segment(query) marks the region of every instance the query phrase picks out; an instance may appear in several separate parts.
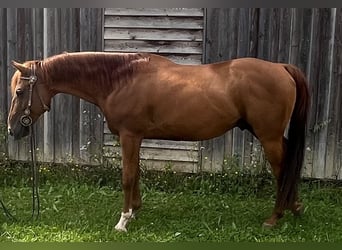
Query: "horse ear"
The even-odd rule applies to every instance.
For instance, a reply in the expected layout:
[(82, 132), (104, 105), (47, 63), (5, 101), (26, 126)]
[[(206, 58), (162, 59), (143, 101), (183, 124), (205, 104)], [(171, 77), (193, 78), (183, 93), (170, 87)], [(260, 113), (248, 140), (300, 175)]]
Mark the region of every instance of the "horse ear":
[(25, 74), (29, 74), (30, 70), (30, 68), (29, 68), (23, 64), (17, 62), (13, 60), (12, 61), (12, 66), (18, 70), (22, 73)]

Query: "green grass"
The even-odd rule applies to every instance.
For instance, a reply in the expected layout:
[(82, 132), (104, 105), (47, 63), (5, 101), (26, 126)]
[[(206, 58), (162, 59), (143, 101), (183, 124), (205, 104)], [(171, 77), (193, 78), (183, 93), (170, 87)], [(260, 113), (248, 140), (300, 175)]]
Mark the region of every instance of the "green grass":
[(114, 226), (120, 217), (122, 202), (122, 193), (117, 182), (120, 176), (118, 172), (113, 179), (104, 183), (102, 177), (90, 181), (62, 178), (59, 182), (51, 176), (47, 177), (42, 173), (42, 183), (40, 189), (41, 211), (40, 219), (36, 221), (30, 220), (31, 206), (31, 192), (25, 180), (15, 182), (10, 178), (12, 184), (4, 181), (0, 187), (2, 197), (12, 212), (22, 221), (13, 222), (1, 215), (0, 220), (0, 241), (31, 242), (39, 241), (60, 242), (78, 241), (97, 242), (111, 241), (120, 242), (168, 242), (183, 241), (216, 242), (342, 242), (342, 189), (340, 184), (335, 184), (309, 181), (301, 184), (301, 196), (305, 206), (304, 214), (297, 218), (288, 212), (274, 229), (263, 229), (261, 225), (263, 221), (272, 211), (274, 200), (273, 186), (268, 177), (239, 175), (234, 177), (226, 174), (220, 175), (181, 176), (170, 172), (144, 175), (142, 180), (143, 206), (136, 218), (128, 225), (128, 233), (115, 232)]

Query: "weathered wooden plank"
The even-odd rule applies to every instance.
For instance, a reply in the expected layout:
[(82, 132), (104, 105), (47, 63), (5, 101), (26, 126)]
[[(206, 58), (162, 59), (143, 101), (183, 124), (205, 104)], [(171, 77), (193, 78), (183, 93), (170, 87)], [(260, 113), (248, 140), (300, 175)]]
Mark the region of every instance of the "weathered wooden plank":
[[(201, 64), (202, 60), (202, 56), (201, 54), (197, 55), (189, 54), (181, 54), (177, 55), (173, 54), (164, 54), (164, 56), (165, 56), (174, 62), (179, 64), (190, 65), (196, 65)], [(163, 55), (162, 53), (161, 55)]]
[[(13, 8), (8, 8), (10, 9), (7, 9), (7, 41), (7, 65), (10, 67), (7, 67), (7, 75), (10, 79), (15, 71), (13, 67), (11, 65), (11, 61), (14, 60), (18, 60), (17, 57), (17, 48), (16, 50), (17, 42), (17, 9)], [(9, 137), (8, 140), (8, 152), (10, 159), (18, 159), (18, 142), (14, 141), (13, 137)], [(7, 95), (10, 97), (11, 95), (10, 88), (8, 88)], [(10, 100), (11, 98), (8, 98), (8, 108), (10, 105)]]
[(302, 38), (299, 44), (299, 56), (297, 64), (298, 67), (303, 70), (304, 73), (307, 74), (309, 65), (308, 60), (309, 62), (310, 56), (310, 39), (312, 31), (312, 9), (308, 8), (304, 8), (302, 12), (303, 17), (301, 27)]
[[(157, 159), (151, 159), (147, 158), (149, 159), (141, 159), (140, 162), (140, 167), (147, 170), (165, 171), (163, 170), (178, 172), (185, 172), (196, 173), (199, 171), (198, 168), (198, 162), (194, 161), (178, 161), (173, 158), (171, 160)], [(121, 161), (121, 155), (120, 148), (118, 147), (105, 147), (104, 150), (104, 154), (106, 162), (116, 164)], [(162, 152), (158, 152), (161, 153), (162, 156)]]
[[(80, 98), (73, 96), (72, 99), (72, 151), (72, 155), (73, 159), (77, 159), (78, 161), (80, 158)], [(80, 9), (78, 8), (72, 8), (71, 11), (70, 21), (69, 21), (71, 28), (71, 33), (69, 36), (69, 49), (72, 51), (80, 51)]]
[(142, 147), (147, 148), (153, 148), (170, 149), (174, 149), (190, 151), (197, 151), (198, 149), (198, 142), (186, 141), (180, 141), (162, 140), (158, 140), (144, 139), (142, 143)]
[(129, 28), (131, 29), (123, 28), (105, 28), (104, 33), (104, 39), (132, 40), (159, 40), (164, 41), (162, 40), (171, 41), (203, 41), (203, 34), (202, 30), (195, 30), (163, 29), (143, 29)]
[[(65, 110), (69, 110), (72, 106), (72, 96), (64, 94), (61, 94), (55, 97), (55, 127), (54, 131), (55, 135), (55, 157), (54, 161), (59, 163), (68, 162), (72, 161), (72, 126), (73, 128), (72, 119), (72, 112), (65, 112)], [(71, 26), (69, 22), (70, 18), (70, 13), (68, 9), (64, 8), (62, 9), (58, 9), (55, 30), (59, 47), (57, 53), (68, 50), (70, 45), (68, 39), (70, 35), (70, 28)]]
[[(9, 82), (7, 76), (7, 11), (5, 8), (1, 8), (0, 11), (0, 51), (3, 53), (0, 53), (0, 110), (0, 127), (5, 126), (7, 120), (8, 112), (8, 104), (10, 97), (7, 95), (9, 86)], [(5, 157), (3, 156), (8, 156), (8, 147), (6, 139), (3, 138), (3, 135), (1, 135), (0, 152), (0, 158)]]
[(300, 9), (294, 8), (292, 9), (291, 10), (291, 16), (292, 20), (291, 21), (291, 38), (289, 56), (289, 63), (296, 65), (298, 64), (299, 54), (300, 41), (302, 40), (302, 33), (303, 13), (303, 9)]
[[(32, 8), (33, 14), (33, 49), (33, 59), (41, 60), (44, 56), (44, 13), (43, 8), (34, 8), (33, 10)], [(35, 132), (36, 148), (36, 152), (37, 158), (39, 161), (43, 160), (44, 156), (44, 115), (37, 120), (37, 121), (35, 125)]]
[[(142, 143), (142, 147), (151, 148), (172, 149), (191, 150), (193, 151), (198, 150), (198, 142), (184, 141), (161, 140), (158, 140), (144, 139)], [(117, 138), (111, 134), (104, 134), (104, 140), (103, 145), (106, 146), (113, 146), (117, 144)]]
[(104, 40), (104, 47), (105, 51), (114, 52), (137, 52), (160, 53), (169, 53), (180, 54), (178, 53), (185, 54), (202, 54), (202, 42), (189, 42), (167, 41), (147, 41), (125, 40)]
[[(300, 57), (300, 51), (301, 53), (300, 47), (303, 40), (303, 9), (292, 8), (291, 10), (290, 8), (290, 23), (286, 24), (287, 27), (290, 27), (290, 37), (288, 37), (287, 45), (288, 51), (287, 62), (295, 65), (299, 65), (298, 64)], [(303, 174), (307, 173), (307, 168), (304, 163), (303, 169)], [(308, 27), (305, 28), (308, 29)]]
[[(250, 133), (244, 130), (244, 153), (242, 158), (243, 166), (246, 167), (250, 166), (252, 167), (256, 166), (259, 162), (260, 157), (262, 157), (262, 152), (260, 142)], [(260, 10), (257, 8), (249, 9), (249, 50), (247, 56), (252, 57), (258, 57), (258, 45), (259, 35), (258, 31), (259, 21)]]
[(270, 52), (269, 59), (270, 61), (277, 62), (278, 61), (279, 41), (280, 20), (279, 16), (280, 12), (280, 9), (278, 8), (272, 8), (270, 14), (270, 28), (269, 32), (270, 40), (269, 48)]
[(142, 147), (140, 151), (140, 157), (141, 159), (170, 161), (193, 162), (198, 162), (198, 156), (197, 151), (190, 151), (192, 150), (186, 151), (187, 150), (170, 149), (150, 148)]
[[(225, 60), (233, 59), (237, 57), (238, 34), (239, 24), (239, 10), (235, 8), (231, 9), (225, 9), (219, 10), (220, 15), (216, 25), (220, 27), (218, 31), (220, 35), (219, 36), (218, 44), (212, 44), (217, 47), (211, 47), (211, 55), (207, 57), (209, 61), (215, 62)], [(234, 131), (230, 130), (224, 135), (219, 137), (212, 140), (211, 163), (212, 164), (211, 169), (215, 172), (222, 170), (222, 164), (224, 159), (232, 157), (233, 153), (233, 145)], [(215, 41), (216, 34), (213, 32), (211, 39)]]
[(329, 42), (330, 48), (331, 50), (329, 56), (330, 67), (329, 86), (330, 90), (329, 91), (330, 95), (328, 97), (327, 104), (329, 109), (327, 114), (329, 121), (327, 125), (326, 144), (325, 174), (325, 178), (337, 179), (339, 166), (337, 166), (342, 164), (335, 160), (339, 160), (336, 155), (338, 152), (338, 144), (339, 140), (342, 144), (342, 138), (338, 138), (338, 129), (340, 124), (342, 107), (341, 94), (342, 67), (341, 65), (342, 61), (341, 60), (342, 46), (340, 42), (342, 37), (342, 25), (341, 23), (342, 19), (342, 15), (341, 10), (337, 11), (337, 9), (332, 9), (331, 12), (330, 22), (331, 28), (331, 34)]
[(192, 151), (197, 151), (198, 149), (198, 142), (184, 141), (180, 141), (162, 140), (158, 140), (144, 139), (142, 143), (142, 147), (147, 148), (152, 148), (171, 149), (183, 150)]
[[(140, 159), (143, 160), (149, 160), (154, 161), (152, 160), (163, 161), (171, 162), (173, 161), (182, 162), (197, 163), (198, 161), (198, 157), (197, 150), (188, 150), (178, 149), (162, 148), (142, 147), (140, 151)], [(108, 158), (112, 158), (115, 157), (119, 158), (121, 155), (121, 148), (116, 146), (115, 147), (111, 146), (104, 146), (104, 156)]]
[[(27, 60), (32, 59), (33, 54), (32, 23), (32, 9), (18, 8), (17, 13), (17, 60), (22, 61), (22, 62)], [(30, 159), (30, 149), (28, 141), (28, 137), (18, 142), (18, 159), (25, 161)]]
[[(228, 10), (228, 34), (231, 34), (227, 38), (227, 47), (221, 45), (222, 53), (227, 55), (221, 59), (234, 59), (240, 57), (239, 53), (244, 54), (247, 50), (249, 44), (239, 41), (246, 38), (246, 33), (244, 34), (246, 30), (246, 26), (247, 20), (241, 21), (246, 17), (245, 13), (240, 13), (241, 9), (232, 8)], [(221, 137), (223, 139), (224, 147), (224, 151), (215, 156), (215, 153), (213, 156), (217, 158), (221, 158), (221, 165), (224, 157), (229, 158), (233, 157), (238, 159), (241, 166), (242, 166), (243, 160), (242, 162), (244, 152), (243, 151), (244, 147), (243, 146), (244, 142), (243, 133), (240, 129), (234, 128), (234, 129), (226, 133), (226, 135)], [(214, 147), (214, 152), (216, 151)], [(248, 41), (248, 39), (245, 40)]]
[[(211, 63), (217, 60), (218, 55), (222, 56), (218, 49), (219, 44), (218, 40), (223, 39), (218, 37), (218, 34), (227, 34), (227, 25), (219, 25), (220, 20), (227, 20), (227, 10), (223, 9), (214, 8), (210, 8), (206, 10), (206, 25), (207, 29), (205, 31), (206, 33), (204, 57), (204, 63)], [(212, 163), (213, 148), (214, 140), (206, 140), (201, 142), (200, 151), (201, 166), (200, 167), (201, 171), (212, 171), (213, 164)]]
[[(0, 53), (0, 93), (1, 97), (0, 102), (0, 123), (6, 123), (6, 119), (8, 115), (8, 101), (9, 103), (7, 92), (8, 92), (9, 82), (7, 78), (7, 11), (5, 8), (1, 8), (0, 11), (0, 51), (2, 51), (2, 53)], [(6, 150), (2, 147), (5, 145), (1, 145), (0, 148), (2, 150)]]
[[(97, 164), (102, 161), (103, 115), (96, 106), (81, 99), (80, 104), (80, 158), (87, 163)], [(80, 9), (80, 51), (103, 51), (102, 44), (103, 37), (102, 30), (102, 24), (101, 19), (103, 14), (101, 9)]]
[[(327, 125), (330, 121), (329, 116), (329, 111), (330, 107), (328, 101), (331, 94), (331, 83), (330, 76), (331, 58), (332, 48), (330, 42), (332, 37), (331, 13), (331, 9), (318, 9), (318, 15), (319, 20), (317, 28), (319, 32), (318, 43), (319, 50), (317, 51), (318, 55), (319, 66), (317, 70), (319, 74), (316, 80), (318, 85), (317, 94), (315, 116), (316, 114), (316, 119), (314, 128), (315, 136), (313, 164), (313, 177), (320, 178), (324, 178), (325, 174), (326, 147)], [(321, 54), (321, 51), (326, 51), (326, 53)]]
[(109, 27), (118, 28), (138, 28), (169, 29), (203, 29), (203, 17), (193, 17), (189, 18), (185, 17), (138, 17), (116, 16), (105, 16), (104, 23), (105, 28)]
[(195, 163), (187, 162), (179, 162), (174, 160), (170, 161), (156, 160), (141, 160), (140, 163), (141, 168), (146, 169), (150, 171), (154, 170), (155, 171), (169, 171), (181, 173), (198, 173), (198, 163), (194, 162)]
[[(54, 162), (55, 156), (54, 158), (55, 138), (55, 122), (54, 115), (55, 117), (56, 98), (53, 98), (51, 104), (51, 111), (44, 114), (44, 161), (49, 162)], [(58, 41), (55, 36), (56, 30), (55, 32), (55, 27), (58, 27), (56, 22), (57, 16), (56, 10), (52, 8), (45, 8), (44, 11), (44, 58), (57, 54), (57, 46), (55, 43)]]
[[(311, 58), (310, 53), (311, 55), (310, 45), (312, 30), (314, 28), (312, 25), (312, 9), (298, 9), (294, 11), (298, 12), (293, 14), (298, 17), (294, 17), (293, 22), (298, 22), (297, 27), (297, 31), (300, 32), (300, 37), (297, 38), (298, 49), (293, 53), (295, 51), (290, 52), (291, 54), (290, 59), (292, 63), (296, 65), (309, 77), (311, 69), (310, 65)], [(313, 152), (310, 148), (313, 142), (311, 137), (311, 133), (308, 131), (306, 138), (306, 152), (304, 164), (302, 172), (303, 176), (310, 176), (312, 169), (312, 152)], [(310, 127), (310, 124), (307, 125)], [(311, 85), (310, 80), (309, 83)], [(300, 15), (300, 17), (297, 16)]]
[(237, 53), (237, 57), (245, 57), (249, 56), (250, 37), (251, 27), (251, 20), (250, 9), (246, 8), (241, 8), (240, 10), (239, 8), (238, 23), (238, 34)]
[(258, 46), (257, 48), (258, 42), (258, 31), (259, 15), (259, 9), (255, 8), (251, 8), (250, 11), (249, 30), (250, 28), (249, 39), (249, 51), (248, 56), (253, 57), (257, 57), (257, 52)]
[(314, 129), (316, 120), (315, 113), (317, 109), (316, 105), (317, 101), (318, 81), (317, 83), (318, 76), (319, 60), (318, 62), (319, 54), (319, 48), (318, 44), (319, 33), (316, 27), (318, 26), (317, 9), (313, 9), (312, 12), (311, 20), (310, 46), (308, 58), (307, 77), (310, 87), (312, 93), (311, 98), (311, 107), (308, 120), (307, 133), (307, 145), (305, 157), (305, 163), (303, 171), (303, 175), (307, 177), (313, 177), (313, 169), (314, 155), (316, 154), (315, 147), (314, 148), (316, 134)]
[[(310, 45), (311, 35), (313, 31), (314, 27), (312, 25), (312, 9), (303, 9), (299, 14), (302, 15), (300, 27), (301, 37), (298, 42), (299, 48), (298, 54), (296, 60), (292, 63), (294, 63), (309, 77), (310, 63), (311, 58), (310, 53)], [(309, 149), (313, 142), (312, 134), (308, 130), (306, 137), (306, 154), (302, 174), (304, 176), (308, 176), (308, 174), (311, 170), (312, 166), (312, 155), (313, 151)], [(310, 81), (308, 85), (311, 85)], [(310, 127), (310, 124), (307, 125)]]
[(190, 17), (199, 17), (203, 16), (203, 9), (199, 8), (106, 8), (105, 11), (105, 15), (126, 16), (172, 16), (177, 17), (181, 16)]
[[(73, 161), (78, 162), (80, 149), (79, 138), (79, 98), (78, 98), (62, 94), (55, 97), (54, 100), (56, 106), (54, 111), (55, 127), (54, 131), (55, 135), (55, 144), (54, 151), (55, 157), (54, 162), (60, 162)], [(56, 19), (55, 29), (60, 35), (60, 37), (56, 37), (58, 41), (59, 45), (56, 49), (55, 53), (59, 53), (63, 51), (75, 51), (79, 50), (79, 11), (72, 9), (59, 9)], [(65, 110), (69, 110), (71, 111), (65, 114)]]
[[(332, 93), (336, 96), (332, 96), (331, 101), (334, 101), (333, 105), (335, 110), (335, 115), (332, 119), (331, 123), (334, 127), (335, 139), (334, 150), (333, 163), (334, 169), (333, 178), (341, 180), (342, 178), (342, 88), (341, 84), (342, 80), (342, 57), (340, 56), (342, 53), (342, 8), (338, 8), (336, 11), (336, 15), (335, 40), (335, 47), (334, 58), (335, 56), (333, 71), (333, 79), (332, 83), (335, 85)], [(332, 149), (328, 144), (328, 150)]]
[(278, 56), (277, 61), (280, 62), (288, 62), (289, 60), (290, 39), (291, 35), (291, 9), (287, 8), (281, 8), (280, 10), (279, 17), (280, 21), (279, 26), (279, 39), (278, 52)]
[[(15, 43), (15, 47), (10, 48), (16, 51), (12, 54), (16, 56), (9, 58), (10, 60), (25, 61), (25, 38), (27, 34), (25, 24), (26, 20), (25, 19), (26, 16), (25, 9), (19, 7), (13, 14), (8, 17), (15, 20), (13, 25), (15, 25), (15, 29), (11, 30), (8, 30), (8, 32), (16, 32), (15, 36), (9, 36), (10, 39), (13, 38), (13, 43)], [(28, 139), (24, 138), (23, 140), (14, 142), (16, 150), (16, 159), (25, 161), (29, 159), (29, 146)], [(11, 77), (15, 71), (13, 70), (10, 75)]]
[(270, 17), (271, 9), (267, 8), (262, 8), (260, 9), (259, 20), (259, 30), (258, 51), (258, 58), (264, 59), (267, 60), (270, 58), (270, 48), (269, 43), (271, 39), (269, 31), (270, 31), (271, 27), (271, 19)]

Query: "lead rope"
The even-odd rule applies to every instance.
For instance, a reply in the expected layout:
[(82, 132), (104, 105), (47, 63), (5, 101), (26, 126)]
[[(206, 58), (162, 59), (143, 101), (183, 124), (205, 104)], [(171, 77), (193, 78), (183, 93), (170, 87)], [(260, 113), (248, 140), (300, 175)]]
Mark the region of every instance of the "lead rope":
[(10, 220), (17, 221), (17, 220), (11, 213), (5, 205), (3, 201), (2, 200), (2, 196), (0, 199), (0, 203), (3, 209), (4, 213), (6, 216), (6, 217), (10, 219)]
[[(32, 185), (32, 210), (31, 219), (33, 219), (35, 215), (36, 210), (37, 211), (36, 215), (36, 219), (38, 219), (40, 212), (40, 207), (39, 186), (39, 178), (38, 172), (39, 174), (39, 168), (36, 163), (36, 145), (35, 141), (34, 128), (32, 123), (32, 119), (31, 118), (31, 123), (29, 127), (30, 131), (30, 139), (31, 155)], [(33, 72), (33, 74), (31, 74), (30, 81), (30, 94), (28, 108), (30, 109), (32, 104), (32, 100), (33, 86), (37, 80), (37, 78), (35, 70), (36, 69), (32, 64), (31, 67), (31, 72)]]
[[(39, 184), (39, 168), (36, 163), (36, 157), (35, 150), (36, 146), (35, 143), (34, 130), (32, 122), (32, 118), (30, 116), (30, 110), (32, 103), (32, 98), (33, 86), (37, 79), (35, 72), (35, 67), (31, 66), (31, 76), (27, 78), (26, 76), (21, 78), (25, 80), (29, 80), (30, 85), (28, 106), (20, 120), (21, 124), (24, 126), (29, 127), (30, 133), (30, 149), (31, 161), (32, 183), (32, 208), (31, 219), (38, 219), (40, 212)], [(10, 212), (0, 197), (0, 203), (3, 209), (6, 216), (13, 221), (18, 221)]]
[[(37, 220), (40, 214), (40, 207), (39, 186), (39, 167), (36, 163), (35, 144), (34, 130), (33, 126), (30, 126), (30, 146), (31, 150), (30, 151), (31, 159), (32, 189), (32, 206), (31, 219), (35, 219)], [(9, 210), (4, 203), (2, 197), (0, 197), (0, 204), (7, 218), (13, 221), (18, 221), (18, 220)]]
[(36, 163), (36, 158), (35, 149), (36, 147), (33, 124), (30, 127), (30, 139), (31, 155), (31, 159), (32, 185), (32, 210), (31, 219), (33, 219), (36, 212), (36, 216), (35, 219), (38, 219), (40, 212), (40, 207), (39, 186), (39, 167)]

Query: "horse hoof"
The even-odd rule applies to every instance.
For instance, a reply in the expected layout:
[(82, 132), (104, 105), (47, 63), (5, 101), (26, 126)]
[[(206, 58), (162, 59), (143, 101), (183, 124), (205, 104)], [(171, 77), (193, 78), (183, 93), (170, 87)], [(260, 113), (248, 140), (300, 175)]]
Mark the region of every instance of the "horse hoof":
[(262, 228), (265, 229), (272, 229), (275, 225), (271, 223), (267, 222), (265, 222), (262, 224)]
[(119, 231), (117, 232), (122, 232), (127, 233), (127, 229), (124, 227), (120, 225), (116, 225), (115, 228), (115, 230)]

